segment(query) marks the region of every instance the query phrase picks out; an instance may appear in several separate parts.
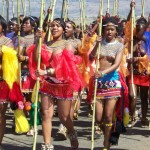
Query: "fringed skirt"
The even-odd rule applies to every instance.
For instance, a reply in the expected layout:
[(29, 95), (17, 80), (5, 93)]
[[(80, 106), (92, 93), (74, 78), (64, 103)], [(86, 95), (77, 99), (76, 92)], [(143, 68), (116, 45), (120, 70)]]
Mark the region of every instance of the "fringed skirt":
[(55, 99), (68, 100), (73, 100), (73, 89), (71, 85), (71, 84), (61, 82), (55, 78), (50, 77), (47, 79), (42, 81), (40, 85), (40, 93), (47, 95)]
[(1, 79), (0, 82), (0, 103), (3, 103), (8, 102), (9, 96), (9, 88), (6, 82), (7, 81), (5, 81)]

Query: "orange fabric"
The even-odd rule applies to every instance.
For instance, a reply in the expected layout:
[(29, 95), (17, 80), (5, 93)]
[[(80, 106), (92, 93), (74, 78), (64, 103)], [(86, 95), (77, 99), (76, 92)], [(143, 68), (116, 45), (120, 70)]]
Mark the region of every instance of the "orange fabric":
[(91, 49), (94, 45), (95, 39), (96, 41), (97, 34), (95, 34), (91, 37), (90, 37), (86, 34), (85, 34), (82, 40), (82, 46), (79, 50), (79, 55), (82, 57), (83, 61), (82, 65), (79, 66), (81, 67), (79, 67), (83, 77), (87, 85), (89, 84), (89, 81), (91, 76), (91, 72), (93, 67), (92, 68), (92, 63), (89, 63), (89, 54), (91, 50)]
[[(125, 29), (125, 35), (127, 42), (131, 41), (131, 30), (132, 20), (130, 19), (131, 20), (127, 21)], [(136, 28), (134, 26), (133, 36), (137, 35), (136, 34)]]
[(138, 57), (138, 61), (139, 59), (138, 64), (139, 72), (142, 73), (143, 69), (145, 69), (149, 71), (150, 67), (149, 69), (150, 65), (149, 67), (149, 62), (148, 55), (146, 55), (142, 57)]
[(126, 56), (127, 58), (128, 53), (128, 49), (126, 46), (123, 51), (123, 54), (121, 64), (120, 62), (119, 70), (123, 75), (125, 77), (129, 75), (129, 71), (127, 67)]

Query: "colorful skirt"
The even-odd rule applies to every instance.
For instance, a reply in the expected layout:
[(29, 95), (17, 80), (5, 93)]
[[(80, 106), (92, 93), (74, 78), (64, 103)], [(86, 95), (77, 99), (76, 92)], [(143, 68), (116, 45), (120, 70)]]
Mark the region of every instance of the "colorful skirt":
[(61, 82), (55, 78), (50, 77), (47, 79), (42, 81), (40, 85), (40, 93), (47, 95), (55, 99), (68, 100), (73, 100), (73, 89), (71, 85), (70, 84)]
[(7, 81), (5, 81), (1, 79), (0, 82), (0, 103), (3, 103), (8, 102), (9, 96), (9, 88), (6, 82)]
[[(107, 74), (103, 77), (98, 78), (97, 91), (96, 96), (98, 101), (99, 98), (100, 99), (108, 99), (117, 98), (121, 97), (121, 82), (119, 80), (119, 75), (117, 71), (114, 71), (114, 72)], [(93, 77), (90, 82), (91, 82), (89, 89), (88, 99), (87, 99), (89, 103), (91, 103), (94, 95), (94, 84), (95, 82)]]
[(31, 78), (29, 71), (30, 70), (23, 70), (21, 71), (22, 85), (22, 92), (26, 92), (24, 93), (28, 92), (32, 92), (35, 84), (37, 82), (35, 80)]

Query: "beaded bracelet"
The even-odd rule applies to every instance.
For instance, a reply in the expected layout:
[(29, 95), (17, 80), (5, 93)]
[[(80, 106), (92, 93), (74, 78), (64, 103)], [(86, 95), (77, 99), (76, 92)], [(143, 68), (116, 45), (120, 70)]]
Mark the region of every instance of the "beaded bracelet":
[(101, 77), (104, 77), (105, 75), (105, 73), (101, 72)]
[(45, 71), (47, 71), (47, 75), (50, 75), (51, 77), (52, 73), (52, 69), (50, 68)]

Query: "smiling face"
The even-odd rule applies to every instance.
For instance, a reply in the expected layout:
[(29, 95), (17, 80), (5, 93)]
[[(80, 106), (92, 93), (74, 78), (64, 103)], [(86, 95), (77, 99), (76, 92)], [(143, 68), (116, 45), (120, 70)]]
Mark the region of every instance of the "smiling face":
[(69, 23), (66, 23), (65, 34), (66, 38), (72, 37), (74, 33), (74, 29), (71, 23), (67, 22)]
[(117, 32), (116, 27), (113, 23), (109, 22), (111, 23), (107, 23), (106, 27), (104, 29), (104, 36), (106, 39), (106, 41), (111, 42), (115, 37)]
[(58, 21), (53, 21), (50, 26), (51, 32), (52, 35), (54, 39), (57, 38), (62, 38), (63, 33), (63, 29), (61, 25)]

